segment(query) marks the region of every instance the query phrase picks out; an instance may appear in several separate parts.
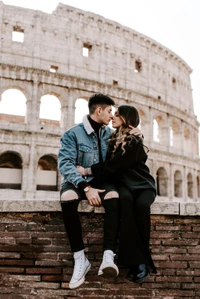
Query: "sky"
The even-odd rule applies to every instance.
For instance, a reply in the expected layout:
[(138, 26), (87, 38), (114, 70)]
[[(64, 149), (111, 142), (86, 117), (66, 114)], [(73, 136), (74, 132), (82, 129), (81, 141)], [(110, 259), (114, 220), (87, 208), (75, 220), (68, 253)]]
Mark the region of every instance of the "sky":
[(4, 4), (17, 6), (40, 10), (47, 13), (52, 13), (56, 8), (59, 2), (68, 5), (98, 14), (106, 18), (117, 22), (149, 37), (166, 47), (183, 59), (192, 69), (191, 82), (193, 96), (194, 110), (198, 120), (200, 123), (200, 37), (200, 0), (122, 0), (103, 0), (99, 1), (89, 0), (47, 0), (1, 0)]

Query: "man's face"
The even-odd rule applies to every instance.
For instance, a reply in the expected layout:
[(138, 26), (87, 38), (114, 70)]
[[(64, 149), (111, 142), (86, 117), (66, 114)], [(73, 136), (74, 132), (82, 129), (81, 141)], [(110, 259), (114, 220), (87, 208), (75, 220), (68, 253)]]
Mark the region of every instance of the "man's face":
[(108, 107), (107, 105), (105, 109), (100, 108), (102, 107), (97, 108), (99, 109), (98, 112), (98, 122), (103, 124), (108, 125), (109, 123), (113, 118), (112, 110), (112, 106), (110, 104)]

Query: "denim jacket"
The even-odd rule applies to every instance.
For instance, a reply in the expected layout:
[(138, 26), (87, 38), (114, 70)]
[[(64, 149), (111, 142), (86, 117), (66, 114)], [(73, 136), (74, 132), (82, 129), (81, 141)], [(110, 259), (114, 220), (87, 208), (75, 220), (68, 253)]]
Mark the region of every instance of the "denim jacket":
[[(63, 177), (62, 185), (67, 182), (73, 183), (76, 188), (81, 181), (85, 181), (89, 182), (93, 177), (91, 176), (83, 178), (77, 170), (75, 166), (79, 165), (85, 168), (92, 167), (90, 166), (99, 162), (99, 156), (98, 141), (97, 136), (90, 123), (88, 119), (86, 114), (83, 119), (83, 122), (73, 127), (64, 133), (60, 140), (61, 142), (61, 147), (58, 154), (58, 168), (60, 172)], [(107, 152), (108, 139), (110, 138), (111, 130), (108, 126), (103, 125), (99, 130), (101, 145), (101, 151), (103, 160), (105, 160)]]

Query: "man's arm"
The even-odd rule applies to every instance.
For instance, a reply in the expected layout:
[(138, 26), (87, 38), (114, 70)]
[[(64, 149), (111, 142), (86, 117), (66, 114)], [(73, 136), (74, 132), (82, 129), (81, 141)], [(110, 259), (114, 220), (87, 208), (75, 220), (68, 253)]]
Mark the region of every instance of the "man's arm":
[(77, 158), (78, 153), (77, 150), (77, 143), (76, 138), (73, 133), (73, 132), (68, 131), (64, 133), (64, 134), (61, 138), (61, 146), (58, 153), (58, 168), (62, 176), (69, 182), (73, 184), (74, 184), (76, 188), (80, 182), (84, 181), (84, 179), (77, 170), (76, 168)]

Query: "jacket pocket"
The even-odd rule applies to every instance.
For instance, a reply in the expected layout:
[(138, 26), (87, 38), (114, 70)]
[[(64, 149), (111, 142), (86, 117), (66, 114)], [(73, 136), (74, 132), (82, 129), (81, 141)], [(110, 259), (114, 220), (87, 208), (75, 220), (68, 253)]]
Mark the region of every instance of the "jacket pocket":
[(79, 145), (78, 156), (78, 164), (84, 167), (90, 167), (88, 166), (92, 165), (93, 161), (93, 150), (92, 148), (85, 145)]

